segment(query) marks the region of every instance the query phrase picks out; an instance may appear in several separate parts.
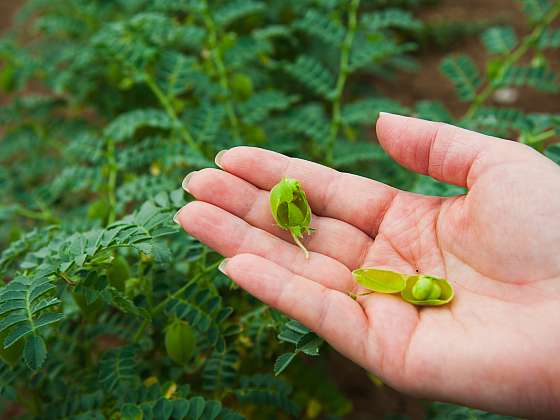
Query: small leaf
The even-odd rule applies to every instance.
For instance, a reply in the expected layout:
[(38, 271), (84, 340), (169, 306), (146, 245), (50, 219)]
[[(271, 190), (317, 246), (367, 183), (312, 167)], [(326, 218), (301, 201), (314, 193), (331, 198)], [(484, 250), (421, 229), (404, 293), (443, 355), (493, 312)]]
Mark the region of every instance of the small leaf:
[(160, 398), (155, 404), (152, 410), (155, 418), (159, 419), (166, 420), (170, 418), (173, 412), (173, 406), (172, 402), (165, 398)]
[(47, 351), (45, 343), (42, 337), (37, 335), (32, 335), (27, 341), (25, 345), (24, 352), (24, 360), (26, 364), (30, 369), (35, 370), (39, 369), (43, 364), (45, 360), (47, 355)]
[(450, 56), (444, 59), (441, 64), (440, 69), (451, 81), (455, 87), (459, 96), (459, 99), (463, 101), (471, 101), (476, 97), (477, 91), (481, 83), (481, 77), (475, 64), (469, 56), (463, 55), (457, 56)]
[(310, 356), (318, 356), (320, 347), (323, 343), (323, 339), (314, 333), (310, 332), (303, 336), (297, 341), (296, 346), (296, 352), (300, 351)]
[(406, 281), (409, 276), (404, 274), (390, 271), (371, 268), (363, 268), (352, 271), (352, 274), (357, 283), (369, 290), (381, 293), (398, 293), (405, 289)]
[(142, 420), (143, 418), (143, 413), (141, 409), (137, 406), (129, 403), (122, 405), (121, 412), (121, 420)]
[(291, 353), (285, 353), (280, 356), (279, 356), (274, 365), (274, 373), (277, 377), (282, 371), (284, 371), (294, 358), (295, 358), (296, 354), (295, 352)]
[(204, 411), (205, 405), (205, 400), (201, 397), (198, 396), (193, 398), (190, 401), (190, 407), (189, 414), (187, 418), (191, 419), (200, 419)]

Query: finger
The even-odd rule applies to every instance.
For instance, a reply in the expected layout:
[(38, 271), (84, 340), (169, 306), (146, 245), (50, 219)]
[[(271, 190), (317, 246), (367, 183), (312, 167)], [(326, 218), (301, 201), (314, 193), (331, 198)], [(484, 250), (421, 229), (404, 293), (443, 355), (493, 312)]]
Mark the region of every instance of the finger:
[(305, 258), (304, 253), (296, 246), (260, 229), (253, 227), (243, 220), (214, 205), (198, 201), (187, 204), (178, 214), (176, 219), (188, 233), (226, 257), (231, 257), (241, 253), (250, 253), (266, 258), (299, 274), (322, 284), (326, 287), (346, 292), (353, 291), (355, 287), (350, 270), (341, 263), (322, 254), (311, 252), (309, 259)]
[(528, 156), (534, 152), (528, 147), (518, 143), (488, 136), (446, 124), (385, 113), (381, 113), (376, 126), (377, 135), (380, 143), (390, 156), (404, 166), (418, 173), (430, 176), (438, 180), (448, 183), (469, 188), (473, 185), (482, 172), (491, 167), (506, 162), (514, 162), (526, 160)]
[(234, 282), (258, 299), (297, 320), (315, 332), (326, 340), (339, 351), (355, 361), (365, 366), (367, 356), (365, 352), (375, 350), (375, 343), (367, 341), (368, 323), (363, 311), (359, 304), (343, 293), (327, 288), (320, 284), (298, 275), (283, 267), (262, 257), (248, 254), (241, 254), (227, 261), (221, 268)]
[(398, 190), (378, 182), (359, 176), (339, 172), (333, 169), (305, 160), (291, 158), (275, 152), (252, 147), (235, 147), (219, 154), (216, 159), (221, 168), (251, 183), (261, 189), (269, 190), (284, 177), (294, 178), (300, 181), (305, 191), (311, 207), (315, 214), (340, 220), (353, 225), (367, 234), (374, 237), (384, 214)]
[[(250, 224), (266, 231), (283, 239), (289, 243), (293, 243), (290, 234), (277, 226), (271, 214), (269, 200), (269, 192), (261, 190), (244, 180), (224, 171), (213, 169), (205, 169), (191, 174), (184, 186), (196, 199), (207, 202), (219, 207), (245, 220)], [(315, 230), (313, 234), (304, 238), (305, 245), (309, 250), (324, 254), (343, 263), (351, 270), (359, 266), (373, 241), (369, 236), (354, 226), (339, 220), (326, 217), (313, 216), (311, 225)]]

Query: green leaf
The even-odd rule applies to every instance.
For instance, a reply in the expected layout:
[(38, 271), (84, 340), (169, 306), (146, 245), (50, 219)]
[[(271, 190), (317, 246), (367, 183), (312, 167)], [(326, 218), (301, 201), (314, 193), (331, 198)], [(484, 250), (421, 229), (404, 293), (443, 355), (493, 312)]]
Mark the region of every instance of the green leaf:
[(141, 409), (137, 406), (129, 403), (125, 404), (121, 407), (121, 419), (124, 420), (142, 420), (143, 418), (143, 413)]
[(441, 102), (435, 101), (424, 100), (416, 103), (416, 114), (418, 118), (425, 119), (437, 122), (454, 123), (454, 118)]
[(551, 7), (551, 3), (550, 0), (520, 0), (522, 4), (524, 13), (526, 13), (530, 18), (532, 22), (536, 22), (542, 19)]
[(407, 279), (409, 276), (404, 274), (391, 271), (371, 268), (361, 268), (353, 271), (352, 273), (354, 278), (357, 283), (366, 289), (381, 293), (398, 293), (405, 289)]
[(385, 112), (401, 114), (407, 114), (407, 109), (396, 101), (387, 98), (375, 97), (371, 97), (369, 98), (359, 100), (343, 105), (342, 110), (342, 120), (344, 124), (365, 124), (374, 125), (379, 115), (379, 112)]
[(291, 400), (290, 395), (292, 391), (292, 387), (287, 383), (281, 379), (271, 375), (256, 374), (249, 376), (242, 376), (240, 382), (240, 388), (234, 391), (240, 403), (255, 405), (258, 407), (262, 405), (275, 407), (283, 411), (288, 414), (293, 418), (301, 418), (300, 413), (300, 408)]
[(165, 398), (160, 398), (155, 404), (152, 410), (153, 414), (156, 419), (167, 420), (171, 417), (174, 408), (172, 403), (169, 399)]
[(122, 114), (115, 119), (105, 128), (104, 133), (105, 137), (113, 139), (117, 141), (121, 141), (132, 137), (137, 130), (142, 127), (151, 127), (165, 129), (169, 129), (173, 127), (173, 121), (164, 111), (156, 109), (141, 109), (126, 112)]
[(509, 26), (502, 26), (500, 27), (494, 27), (487, 30), (482, 34), (482, 40), (486, 48), (490, 53), (497, 54), (506, 54), (512, 51), (516, 46), (518, 41), (515, 32), (513, 28)]
[(30, 369), (35, 370), (39, 369), (43, 364), (46, 359), (47, 353), (46, 346), (44, 340), (41, 336), (37, 335), (33, 335), (28, 338), (25, 345), (23, 354), (25, 363)]
[(513, 86), (530, 86), (535, 88), (540, 91), (554, 93), (560, 91), (557, 74), (552, 70), (547, 65), (534, 67), (532, 66), (511, 66), (504, 72), (496, 77), (493, 83), (496, 87)]
[(549, 146), (548, 146), (545, 151), (545, 155), (556, 163), (560, 165), (560, 144), (553, 144)]
[(258, 92), (253, 95), (245, 102), (240, 105), (240, 114), (244, 121), (249, 124), (254, 124), (263, 120), (273, 112), (276, 111), (280, 111), (288, 109), (293, 103), (297, 101), (298, 97), (288, 95), (280, 91), (272, 90), (266, 90), (268, 91)]
[(156, 66), (156, 81), (163, 91), (168, 97), (173, 97), (182, 93), (192, 86), (193, 80), (192, 76), (195, 71), (196, 60), (192, 57), (188, 57), (181, 53), (173, 51), (164, 51), (162, 55), (158, 60)]
[(409, 191), (421, 194), (426, 195), (442, 197), (451, 197), (461, 195), (467, 193), (465, 188), (449, 184), (438, 181), (431, 177), (422, 175), (417, 175), (417, 180)]
[(138, 371), (136, 359), (137, 348), (130, 346), (111, 349), (105, 352), (101, 358), (98, 369), (98, 377), (100, 384), (110, 392), (139, 383)]
[(278, 375), (284, 371), (292, 361), (295, 357), (297, 353), (296, 352), (292, 352), (290, 353), (285, 353), (278, 357), (274, 365), (274, 375)]
[(378, 32), (384, 29), (395, 28), (413, 30), (418, 30), (422, 28), (422, 22), (414, 18), (410, 12), (399, 9), (392, 8), (362, 15), (360, 22), (363, 29), (368, 32)]
[(364, 142), (362, 141), (358, 142), (340, 141), (341, 140), (335, 142), (334, 149), (334, 153), (333, 166), (336, 168), (349, 168), (361, 162), (370, 162), (382, 159), (385, 153), (379, 145), (370, 141)]
[(295, 62), (287, 64), (285, 68), (288, 74), (310, 89), (310, 90), (326, 99), (330, 98), (333, 92), (335, 85), (334, 78), (330, 71), (322, 65), (323, 64), (316, 59), (308, 56), (300, 56)]
[(303, 336), (297, 341), (296, 346), (296, 352), (300, 351), (306, 354), (311, 356), (315, 356), (319, 355), (319, 347), (323, 344), (324, 340), (313, 332), (309, 332)]
[(217, 10), (214, 15), (216, 22), (222, 26), (226, 26), (241, 18), (258, 13), (265, 10), (265, 5), (259, 2), (250, 0), (235, 0), (226, 2), (225, 5)]
[(481, 82), (479, 72), (471, 58), (465, 55), (460, 55), (452, 57), (448, 57), (444, 59), (440, 67), (441, 71), (449, 78), (454, 85), (458, 93), (459, 97), (462, 101), (470, 101), (474, 99)]
[(237, 351), (233, 350), (229, 350), (226, 352), (220, 352), (214, 351), (206, 363), (203, 373), (203, 389), (209, 391), (216, 391), (230, 389), (234, 386), (237, 380), (238, 374), (239, 355)]
[(27, 341), (26, 348), (30, 345), (29, 342), (38, 343), (37, 339), (32, 337), (37, 336), (50, 325), (60, 322), (64, 317), (63, 313), (53, 311), (53, 307), (61, 303), (60, 299), (51, 295), (57, 289), (50, 279), (42, 276), (30, 277), (20, 276), (11, 281), (8, 285), (0, 289), (0, 334), (6, 337), (1, 345), (7, 349), (19, 342), (30, 335), (33, 336)]
[(189, 418), (196, 419), (196, 420), (201, 419), (203, 413), (205, 408), (206, 403), (204, 399), (201, 397), (196, 397), (189, 401), (191, 402), (190, 403)]
[(321, 40), (327, 44), (338, 48), (344, 37), (345, 33), (344, 27), (340, 23), (325, 15), (313, 9), (308, 9), (302, 19), (297, 20), (293, 25), (293, 26), (300, 31), (305, 32)]
[(539, 39), (538, 44), (538, 48), (542, 50), (547, 49), (554, 49), (560, 47), (560, 29), (549, 29), (551, 28), (545, 30)]

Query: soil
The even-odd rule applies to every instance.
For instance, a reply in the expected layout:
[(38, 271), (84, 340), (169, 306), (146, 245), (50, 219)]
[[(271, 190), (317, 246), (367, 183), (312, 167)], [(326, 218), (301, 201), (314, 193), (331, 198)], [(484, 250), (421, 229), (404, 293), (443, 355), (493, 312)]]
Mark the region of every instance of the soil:
[[(453, 87), (439, 72), (439, 66), (443, 57), (451, 53), (465, 53), (471, 55), (482, 71), (486, 57), (477, 33), (462, 39), (455, 45), (450, 45), (440, 50), (423, 50), (417, 57), (421, 70), (415, 73), (403, 74), (390, 81), (376, 81), (376, 86), (382, 93), (409, 106), (420, 100), (440, 100), (454, 115), (459, 116), (465, 112), (466, 106), (457, 100)], [(424, 405), (422, 401), (400, 394), (386, 386), (374, 384), (363, 369), (332, 351), (329, 354), (332, 376), (346, 396), (351, 399), (354, 405), (354, 412), (346, 418), (354, 420), (382, 419), (385, 415), (394, 414), (408, 415), (410, 419), (424, 419)], [(434, 23), (458, 21), (463, 22), (493, 22), (511, 24), (522, 34), (527, 31), (518, 3), (511, 0), (444, 0), (415, 14), (425, 21)], [(558, 113), (560, 109), (560, 95), (543, 94), (538, 92), (521, 90), (519, 98), (515, 106), (527, 111), (553, 112)], [(0, 35), (11, 25), (16, 9), (24, 2), (13, 0), (0, 0)], [(560, 63), (560, 54), (551, 58)]]
[(0, 2), (0, 34), (3, 33), (12, 25), (14, 17), (16, 13), (19, 8), (24, 2), (20, 0), (4, 0)]

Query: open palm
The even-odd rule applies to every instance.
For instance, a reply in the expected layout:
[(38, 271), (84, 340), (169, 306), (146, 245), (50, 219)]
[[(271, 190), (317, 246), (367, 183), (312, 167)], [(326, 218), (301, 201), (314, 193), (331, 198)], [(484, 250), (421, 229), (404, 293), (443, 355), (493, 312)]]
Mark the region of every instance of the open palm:
[[(328, 341), (337, 350), (402, 391), (427, 398), (451, 401), (500, 412), (522, 415), (547, 415), (560, 412), (560, 196), (560, 168), (528, 147), (446, 125), (382, 113), (376, 127), (380, 143), (393, 158), (406, 167), (439, 180), (469, 188), (466, 195), (452, 198), (428, 197), (401, 191), (375, 181), (337, 171), (314, 163), (256, 148), (240, 147), (229, 150), (217, 157), (222, 170), (206, 169), (191, 174), (183, 186), (198, 200), (185, 206), (176, 218), (186, 231), (229, 258), (223, 269), (227, 275), (254, 296), (305, 324)], [(346, 293), (358, 290), (350, 271), (360, 267), (378, 267), (411, 274), (418, 272), (446, 278), (455, 286), (456, 296), (452, 304), (435, 308), (417, 308), (392, 295), (372, 294), (353, 300)], [(308, 261), (286, 232), (275, 226), (268, 203), (268, 192), (283, 176), (300, 180), (313, 211), (312, 227), (317, 230), (304, 241), (311, 253)]]

